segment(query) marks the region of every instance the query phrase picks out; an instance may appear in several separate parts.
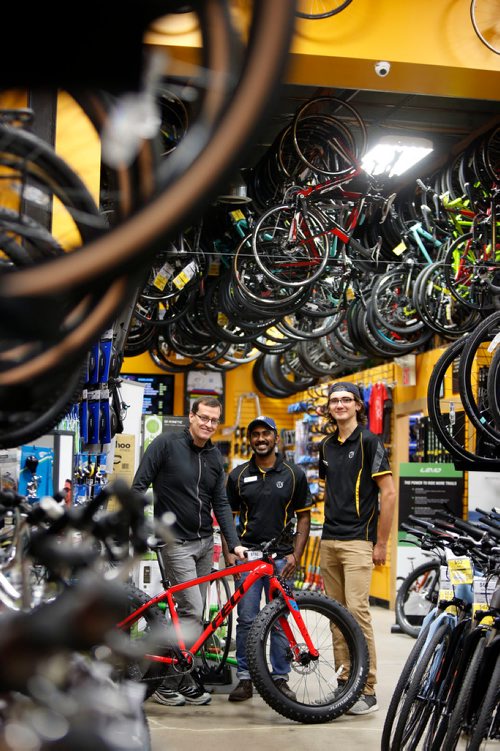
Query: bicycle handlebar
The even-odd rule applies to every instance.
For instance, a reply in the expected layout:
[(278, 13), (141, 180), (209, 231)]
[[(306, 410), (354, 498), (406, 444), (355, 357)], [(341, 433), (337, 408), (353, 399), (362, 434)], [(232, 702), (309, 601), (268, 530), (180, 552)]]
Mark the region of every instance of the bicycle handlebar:
[(278, 536), (276, 536), (267, 542), (262, 543), (258, 546), (264, 555), (271, 555), (273, 551), (273, 548), (277, 548), (280, 542), (291, 532), (294, 527), (294, 521), (292, 518), (285, 526)]

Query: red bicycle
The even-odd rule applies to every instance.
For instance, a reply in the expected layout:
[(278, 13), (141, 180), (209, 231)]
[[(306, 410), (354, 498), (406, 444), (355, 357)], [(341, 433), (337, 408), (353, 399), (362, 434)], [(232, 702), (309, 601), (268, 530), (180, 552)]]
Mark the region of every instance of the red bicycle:
[[(147, 653), (135, 661), (132, 669), (135, 677), (145, 683), (145, 697), (151, 696), (167, 676), (191, 673), (196, 677), (196, 667), (207, 644), (214, 645), (214, 635), (224, 624), (240, 600), (259, 579), (267, 575), (270, 580), (270, 602), (258, 613), (247, 639), (247, 660), (253, 683), (264, 701), (276, 711), (291, 720), (309, 724), (328, 722), (347, 712), (360, 695), (365, 684), (369, 662), (367, 646), (363, 633), (352, 615), (339, 603), (318, 592), (292, 592), (286, 582), (275, 573), (274, 560), (280, 536), (247, 553), (250, 560), (241, 564), (212, 572), (208, 575), (170, 586), (152, 598), (133, 585), (127, 585), (130, 606), (128, 614), (117, 626), (125, 632), (147, 639)], [(212, 584), (246, 572), (250, 573), (204, 625), (202, 632), (192, 640), (185, 634), (177, 613), (175, 596), (180, 591), (195, 586)], [(271, 636), (277, 634), (283, 640), (290, 669), (288, 686), (296, 697), (295, 701), (285, 695), (273, 678), (270, 656)]]

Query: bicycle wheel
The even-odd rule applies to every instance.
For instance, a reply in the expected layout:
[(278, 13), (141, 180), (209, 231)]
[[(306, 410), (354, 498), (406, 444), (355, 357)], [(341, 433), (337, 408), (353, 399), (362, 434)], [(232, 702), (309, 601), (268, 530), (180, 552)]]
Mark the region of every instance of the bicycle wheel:
[[(62, 336), (64, 346), (54, 348), (50, 363), (39, 358), (37, 373), (30, 367), (9, 369), (9, 378), (19, 383), (48, 372), (51, 367), (65, 367), (66, 359), (84, 351), (103, 331), (123, 305), (127, 292), (119, 276), (142, 267), (157, 249), (160, 239), (185, 224), (189, 214), (210, 198), (210, 192), (231, 168), (271, 102), (273, 89), (281, 77), (293, 29), (295, 4), (284, 0), (269, 3), (258, 0), (253, 3), (247, 46), (242, 55), (238, 54), (240, 36), (233, 27), (228, 3), (221, 0), (193, 4), (193, 11), (198, 15), (202, 41), (203, 61), (193, 70), (174, 60), (168, 74), (175, 83), (191, 80), (195, 71), (198, 77), (190, 91), (199, 86), (204, 89), (196, 122), (172, 153), (156, 169), (153, 161), (145, 159), (143, 184), (149, 181), (155, 190), (145, 195), (145, 203), (134, 207), (128, 218), (74, 251), (34, 269), (27, 269), (0, 277), (1, 297), (8, 312), (29, 306), (35, 317), (41, 308), (53, 310), (59, 293), (70, 295), (73, 290), (95, 288), (95, 299), (71, 336)], [(134, 54), (139, 40), (141, 54), (134, 55), (134, 61), (142, 59), (142, 26), (129, 19), (128, 31), (134, 28)], [(78, 69), (79, 80), (73, 81), (75, 89), (90, 86), (85, 65)], [(99, 133), (103, 134), (112, 120), (112, 113), (103, 110)], [(59, 66), (50, 72), (56, 79), (52, 83), (59, 85), (58, 74), (63, 78), (69, 76), (65, 66)], [(141, 80), (140, 69), (131, 81)], [(85, 50), (94, 36), (85, 39)], [(81, 54), (85, 62), (93, 56)], [(70, 60), (77, 62), (74, 53)], [(7, 371), (0, 375), (5, 380)]]
[(353, 0), (300, 0), (296, 14), (299, 18), (314, 20), (331, 17), (339, 13), (350, 5)]
[(448, 339), (455, 339), (472, 330), (481, 319), (479, 311), (473, 310), (459, 303), (447, 287), (443, 261), (438, 261), (429, 266), (425, 267), (420, 273), (415, 284), (413, 295), (414, 304), (419, 314), (427, 326)]
[[(356, 701), (365, 685), (369, 663), (367, 644), (361, 629), (351, 614), (339, 603), (319, 593), (297, 593), (296, 601), (310, 637), (319, 654), (317, 658), (310, 656), (302, 636), (295, 623), (289, 616), (288, 608), (281, 597), (267, 604), (254, 621), (247, 639), (247, 661), (254, 684), (265, 702), (280, 714), (292, 720), (308, 724), (328, 722), (345, 713)], [(296, 694), (295, 702), (284, 694), (273, 679), (270, 656), (271, 636), (277, 634), (286, 642), (280, 623), (283, 619), (287, 619), (300, 653), (294, 657), (291, 645), (287, 649), (287, 656), (290, 666), (288, 688)], [(336, 648), (344, 652), (343, 665), (335, 663), (332, 639), (335, 639)], [(344, 684), (338, 686), (338, 679), (341, 673)]]
[(315, 382), (314, 378), (304, 372), (299, 375), (296, 371), (291, 368), (288, 361), (288, 357), (294, 357), (295, 353), (288, 351), (280, 355), (265, 355), (266, 362), (264, 366), (269, 376), (270, 380), (276, 384), (277, 388), (289, 389), (291, 395), (304, 390)]
[(499, 704), (500, 700), (500, 660), (497, 655), (496, 662), (491, 679), (486, 691), (475, 727), (467, 745), (466, 751), (477, 751), (480, 749), (489, 747), (488, 741), (498, 741), (500, 737), (500, 708)]
[(81, 395), (86, 380), (87, 364), (77, 363), (70, 373), (62, 372), (53, 374), (51, 379), (35, 379), (29, 383), (0, 391), (0, 449), (14, 447), (29, 443), (55, 428), (60, 420), (66, 415), (71, 404), (77, 402)]
[(469, 308), (481, 311), (495, 309), (494, 297), (491, 292), (490, 284), (494, 283), (495, 277), (498, 272), (498, 263), (494, 256), (489, 258), (489, 250), (484, 247), (484, 243), (477, 240), (472, 232), (459, 237), (450, 244), (443, 260), (447, 286), (451, 293), (460, 303)]
[(488, 441), (482, 433), (478, 434), (474, 426), (462, 410), (461, 400), (455, 395), (449, 398), (443, 398), (445, 382), (450, 383), (455, 361), (459, 360), (465, 344), (466, 338), (461, 338), (448, 346), (436, 363), (429, 381), (427, 403), (430, 420), (440, 442), (450, 453), (455, 462), (471, 466), (480, 462), (482, 466), (500, 470), (500, 451), (498, 444)]
[(436, 689), (434, 681), (452, 634), (452, 625), (448, 622), (443, 622), (436, 628), (419, 660), (412, 677), (412, 685), (409, 689), (402, 707), (399, 719), (394, 732), (392, 750), (408, 748), (415, 749), (424, 732), (431, 715), (433, 707), (432, 700)]
[(371, 295), (367, 305), (366, 316), (366, 323), (374, 339), (377, 341), (380, 351), (384, 351), (387, 346), (393, 348), (393, 356), (401, 355), (410, 352), (415, 352), (429, 341), (434, 333), (421, 322), (416, 330), (407, 331), (404, 335), (397, 332), (390, 327), (385, 326), (375, 320), (375, 308)]
[[(269, 311), (278, 314), (284, 313), (301, 306), (304, 302), (304, 290), (290, 287), (283, 287), (280, 282), (273, 281), (267, 276), (262, 274), (259, 266), (252, 253), (251, 241), (251, 235), (247, 235), (237, 247), (233, 258), (232, 271), (232, 277), (243, 295), (246, 304), (252, 304), (263, 314), (269, 314)], [(268, 228), (262, 227), (264, 233)], [(269, 228), (270, 233), (273, 228)]]
[(500, 444), (500, 434), (490, 410), (488, 401), (487, 380), (489, 375), (492, 358), (492, 349), (488, 344), (493, 340), (500, 330), (500, 312), (490, 314), (466, 339), (459, 363), (459, 385), (464, 407), (471, 421), (479, 432), (483, 432), (489, 439)]
[(261, 393), (270, 398), (275, 398), (280, 399), (290, 397), (290, 392), (288, 387), (278, 387), (269, 378), (266, 367), (266, 356), (270, 353), (262, 353), (254, 362), (252, 369), (252, 378), (256, 387)]
[(488, 373), (487, 390), (489, 409), (494, 420), (496, 428), (500, 431), (500, 348), (496, 348), (493, 355)]
[[(216, 630), (200, 649), (199, 654), (203, 668), (202, 668), (205, 679), (211, 675), (221, 675), (226, 665), (229, 654), (235, 646), (232, 642), (233, 624), (233, 611), (230, 611), (225, 620), (223, 625)], [(216, 613), (220, 611), (225, 603), (229, 601), (232, 593), (227, 579), (221, 578), (213, 581), (208, 589), (203, 616), (204, 628), (210, 622), (212, 612)]]
[(328, 236), (329, 230), (324, 224), (323, 216), (308, 206), (307, 215), (288, 205), (272, 207), (260, 217), (252, 231), (252, 248), (255, 259), (260, 269), (269, 279), (286, 287), (302, 288), (306, 285), (310, 285), (322, 275), (328, 260), (330, 247)]
[(477, 36), (485, 47), (486, 46), (493, 53), (500, 55), (500, 49), (498, 43), (498, 34), (495, 35), (495, 26), (489, 18), (493, 19), (490, 13), (494, 13), (494, 6), (489, 7), (489, 4), (485, 2), (480, 5), (476, 0), (471, 0), (470, 9), (470, 17), (472, 25)]
[[(359, 170), (359, 164), (366, 149), (367, 137), (366, 125), (359, 113), (349, 102), (333, 97), (318, 97), (308, 101), (299, 108), (293, 120), (293, 142), (299, 157), (315, 174), (336, 175), (347, 178), (355, 176)], [(318, 162), (318, 152), (322, 156)]]
[(395, 608), (395, 620), (403, 632), (415, 638), (418, 636), (424, 618), (437, 603), (439, 588), (440, 560), (434, 560), (420, 565), (410, 572), (401, 584), (396, 597)]
[(418, 331), (424, 328), (425, 324), (420, 317), (413, 303), (413, 290), (416, 279), (416, 272), (411, 268), (394, 269), (385, 273), (378, 278), (372, 287), (371, 304), (375, 321), (377, 323), (393, 332), (404, 335)]
[[(168, 628), (163, 611), (159, 607), (155, 606), (145, 610), (141, 618), (129, 628), (127, 632), (134, 643), (133, 653), (141, 652), (137, 648), (141, 639), (147, 640), (147, 648), (150, 653), (154, 650), (151, 640), (156, 633), (158, 637), (158, 647), (154, 648), (157, 654), (164, 652), (167, 639)], [(168, 669), (163, 663), (153, 662), (141, 655), (136, 657), (128, 663), (125, 673), (127, 678), (143, 683), (145, 688), (145, 699), (149, 698), (164, 681)], [(128, 610), (124, 617), (139, 608), (151, 599), (148, 594), (131, 584), (126, 584), (125, 589), (129, 605)]]
[(466, 614), (463, 619), (458, 620), (456, 625), (452, 632), (447, 648), (433, 680), (434, 686), (430, 712), (421, 747), (433, 751), (441, 751), (442, 743), (448, 727), (449, 716), (462, 680), (466, 662), (472, 652), (471, 643), (468, 639), (471, 627), (471, 620)]
[(399, 721), (400, 714), (408, 692), (412, 683), (413, 676), (420, 656), (425, 645), (428, 631), (428, 626), (423, 630), (421, 630), (415, 643), (405, 663), (402, 671), (395, 687), (388, 707), (382, 733), (381, 744), (381, 751), (390, 751), (396, 747), (393, 744), (393, 732)]
[(454, 751), (462, 733), (468, 733), (470, 730), (468, 711), (473, 691), (475, 690), (475, 684), (484, 654), (485, 646), (485, 638), (480, 638), (476, 646), (463, 679), (459, 693), (449, 719), (447, 731), (442, 744), (442, 751)]

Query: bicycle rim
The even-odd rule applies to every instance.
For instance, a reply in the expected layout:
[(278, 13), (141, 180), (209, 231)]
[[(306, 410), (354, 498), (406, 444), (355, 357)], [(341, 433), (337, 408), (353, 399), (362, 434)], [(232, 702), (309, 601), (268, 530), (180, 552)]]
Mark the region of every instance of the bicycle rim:
[(424, 618), (437, 603), (439, 584), (440, 561), (433, 561), (416, 567), (401, 584), (396, 598), (395, 609), (396, 620), (401, 629), (409, 635), (416, 638), (419, 633)]
[[(67, 292), (105, 279), (116, 278), (144, 264), (145, 259), (155, 248), (156, 240), (180, 226), (194, 208), (207, 199), (210, 190), (232, 165), (242, 147), (247, 141), (268, 105), (270, 93), (280, 78), (292, 32), (294, 4), (283, 0), (272, 3), (254, 2), (252, 21), (244, 67), (229, 103), (227, 85), (221, 96), (220, 85), (209, 86), (203, 109), (207, 119), (201, 150), (197, 139), (196, 158), (191, 155), (187, 167), (180, 152), (175, 151), (157, 173), (148, 172), (157, 188), (153, 198), (123, 222), (74, 252), (34, 270), (33, 275), (25, 275), (25, 270), (0, 278), (0, 294), (3, 300), (11, 302), (32, 300), (34, 306), (43, 305), (63, 288)], [(104, 285), (92, 312), (79, 327), (78, 336), (70, 337), (49, 361), (37, 360), (37, 367), (12, 370), (8, 379), (15, 383), (48, 371), (54, 365), (62, 365), (63, 355), (75, 355), (87, 347), (102, 331), (120, 308), (126, 295), (125, 284), (113, 283), (109, 289)], [(207, 45), (209, 67), (217, 81), (234, 82), (234, 59), (231, 54), (232, 40), (228, 38), (227, 17), (224, 3), (214, 1), (203, 4), (203, 31), (210, 30)], [(193, 141), (187, 137), (183, 143), (188, 150)]]
[[(300, 656), (294, 659), (279, 622), (289, 614), (288, 608), (281, 598), (272, 601), (259, 614), (253, 624), (247, 640), (247, 659), (253, 682), (264, 700), (279, 713), (295, 721), (306, 723), (318, 723), (330, 721), (344, 713), (355, 703), (365, 684), (368, 667), (368, 651), (365, 639), (358, 624), (349, 612), (338, 603), (319, 593), (298, 593), (296, 600), (314, 646), (319, 652), (318, 658), (309, 659), (303, 638), (294, 621), (288, 616), (288, 622), (300, 650)], [(271, 638), (280, 640), (290, 667), (288, 678), (288, 687), (296, 696), (295, 702), (285, 696), (276, 685), (272, 677), (273, 669), (270, 656)], [(332, 639), (332, 632), (335, 639), (336, 659)], [(338, 686), (338, 679), (346, 682)]]
[(338, 14), (350, 5), (353, 0), (302, 0), (298, 5), (296, 15), (301, 18), (312, 20), (327, 18)]
[[(222, 626), (217, 629), (202, 646), (199, 653), (205, 678), (221, 675), (226, 665), (230, 653), (234, 646), (232, 642), (232, 627), (233, 619), (231, 611), (226, 618)], [(207, 591), (207, 597), (203, 617), (205, 628), (210, 620), (212, 606), (217, 614), (232, 595), (227, 579), (215, 579)]]
[(485, 319), (465, 341), (459, 365), (459, 383), (464, 407), (471, 421), (479, 432), (484, 434), (494, 442), (500, 443), (500, 435), (490, 411), (488, 396), (487, 385), (492, 359), (492, 340), (499, 331), (500, 313), (494, 313)]
[(464, 348), (466, 337), (451, 343), (435, 364), (429, 383), (427, 401), (430, 420), (440, 442), (450, 453), (455, 462), (479, 462), (492, 468), (500, 468), (500, 453), (497, 446), (478, 436), (474, 426), (468, 419), (466, 414), (461, 410), (461, 402), (457, 396), (443, 398), (444, 385), (451, 380), (454, 362), (459, 359)]

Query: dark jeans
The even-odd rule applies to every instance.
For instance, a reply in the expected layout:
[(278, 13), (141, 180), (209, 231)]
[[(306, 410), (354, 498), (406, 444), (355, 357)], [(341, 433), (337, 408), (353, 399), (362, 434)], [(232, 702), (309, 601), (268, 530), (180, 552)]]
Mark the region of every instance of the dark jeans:
[[(264, 577), (255, 583), (240, 601), (237, 608), (236, 646), (237, 668), (237, 676), (240, 680), (251, 679), (246, 659), (246, 645), (248, 633), (253, 622), (261, 609), (261, 599), (264, 590), (266, 604), (269, 600), (269, 577)], [(271, 662), (273, 679), (286, 678), (290, 671), (290, 667), (285, 655), (289, 643), (281, 629), (272, 631), (271, 640)], [(283, 569), (286, 563), (286, 559), (277, 559), (275, 562), (277, 574)], [(247, 578), (248, 573), (243, 573), (237, 585)], [(288, 584), (293, 588), (293, 581), (289, 579)]]

